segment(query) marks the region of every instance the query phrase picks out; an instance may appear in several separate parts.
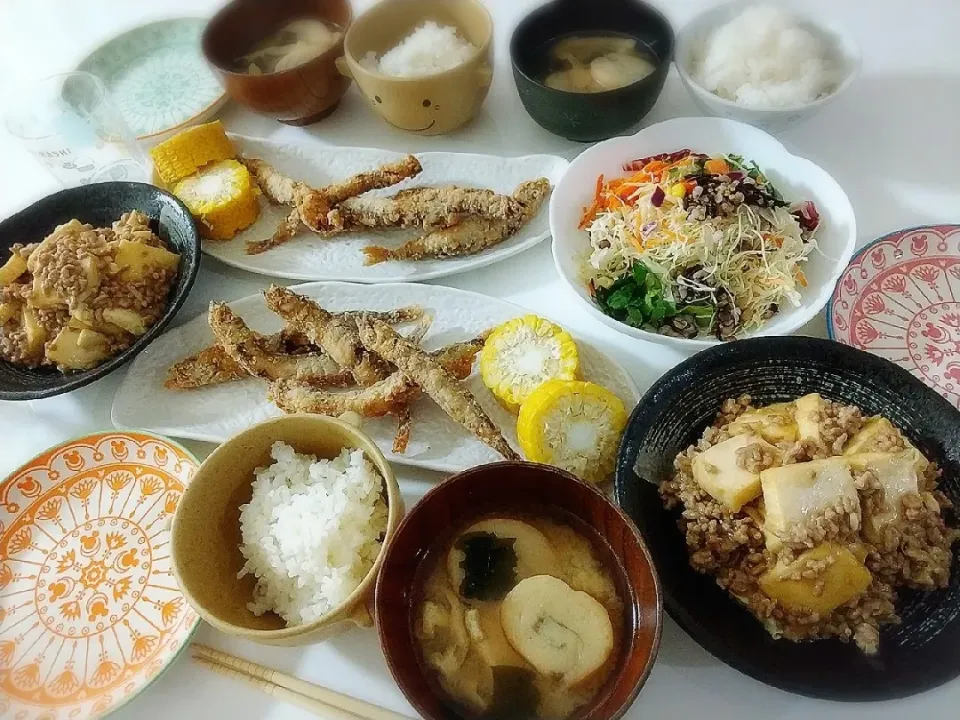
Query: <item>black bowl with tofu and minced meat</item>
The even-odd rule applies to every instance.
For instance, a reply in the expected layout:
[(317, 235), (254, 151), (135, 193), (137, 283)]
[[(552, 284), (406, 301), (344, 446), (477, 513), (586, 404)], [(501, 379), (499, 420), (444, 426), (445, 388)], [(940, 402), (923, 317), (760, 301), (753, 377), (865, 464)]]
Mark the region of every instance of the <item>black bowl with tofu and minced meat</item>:
[[(886, 360), (842, 344), (806, 337), (772, 337), (738, 341), (702, 351), (674, 368), (651, 387), (632, 414), (619, 453), (616, 478), (617, 501), (637, 525), (653, 557), (663, 587), (665, 608), (677, 623), (711, 654), (738, 670), (762, 682), (801, 695), (843, 701), (871, 701), (905, 697), (944, 684), (960, 675), (960, 546), (956, 508), (960, 506), (960, 411), (905, 370)], [(901, 622), (881, 625), (874, 655), (863, 652), (852, 635), (846, 643), (836, 638), (800, 641), (774, 638), (747, 608), (720, 586), (713, 575), (693, 569), (687, 543), (690, 514), (685, 521), (680, 514), (686, 503), (667, 509), (664, 500), (682, 472), (673, 465), (678, 455), (700, 440), (705, 430), (714, 424), (726, 401), (749, 395), (756, 407), (786, 402), (814, 393), (834, 407), (857, 406), (865, 417), (884, 416), (899, 430), (901, 441), (938, 466), (939, 513), (946, 527), (940, 564), (949, 568), (949, 580), (941, 572), (938, 588), (921, 591), (906, 587), (896, 588), (895, 612)], [(768, 520), (764, 493), (741, 511)], [(900, 516), (898, 530), (915, 532), (919, 522)], [(880, 515), (861, 508), (861, 522), (880, 523)], [(816, 583), (810, 592), (824, 594), (823, 576), (815, 573)], [(684, 456), (695, 458), (704, 445)], [(766, 535), (759, 551), (771, 545)], [(837, 448), (853, 439), (839, 438)], [(720, 515), (731, 510), (721, 504)], [(872, 569), (870, 558), (861, 561)]]

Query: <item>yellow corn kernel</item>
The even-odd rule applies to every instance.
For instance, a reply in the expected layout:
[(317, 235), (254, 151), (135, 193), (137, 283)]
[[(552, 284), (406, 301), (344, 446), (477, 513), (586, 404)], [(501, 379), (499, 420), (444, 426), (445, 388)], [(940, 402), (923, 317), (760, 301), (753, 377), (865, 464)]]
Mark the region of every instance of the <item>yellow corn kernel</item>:
[(686, 193), (686, 188), (685, 183), (679, 182), (672, 185), (670, 189), (670, 194), (676, 197), (681, 198), (685, 197)]
[(530, 314), (507, 322), (497, 327), (487, 339), (480, 355), (480, 371), (483, 382), (504, 406), (516, 412), (529, 394), (546, 381), (554, 379), (572, 380), (577, 377), (579, 370), (579, 358), (576, 344), (570, 335), (559, 326), (543, 318)]
[(591, 483), (602, 483), (613, 471), (618, 447), (628, 416), (623, 402), (611, 391), (593, 383), (580, 381), (552, 380), (540, 386), (521, 405), (517, 429), (520, 446), (528, 460), (560, 467)]
[(234, 158), (237, 154), (220, 121), (215, 121), (184, 130), (154, 147), (150, 152), (157, 175), (164, 184), (170, 186), (193, 174), (209, 163)]
[(238, 160), (221, 160), (209, 166), (198, 173), (177, 183), (173, 191), (184, 203), (199, 222), (201, 236), (214, 240), (227, 240), (255, 222), (259, 214), (258, 192), (248, 170)]

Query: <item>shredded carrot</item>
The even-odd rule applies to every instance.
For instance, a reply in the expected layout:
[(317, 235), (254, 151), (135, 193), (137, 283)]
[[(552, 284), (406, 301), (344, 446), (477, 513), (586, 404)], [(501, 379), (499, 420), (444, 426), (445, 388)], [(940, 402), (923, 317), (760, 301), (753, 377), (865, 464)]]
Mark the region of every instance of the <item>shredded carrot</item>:
[(653, 160), (646, 165), (643, 170), (648, 173), (655, 176), (667, 167), (667, 163), (659, 160)]
[(586, 208), (580, 222), (579, 229), (584, 229), (597, 215), (601, 207), (602, 196), (604, 187), (604, 175), (600, 174), (597, 180), (594, 199), (590, 206)]
[(805, 275), (801, 270), (796, 270), (796, 278), (802, 287), (807, 287), (808, 283), (807, 279)]

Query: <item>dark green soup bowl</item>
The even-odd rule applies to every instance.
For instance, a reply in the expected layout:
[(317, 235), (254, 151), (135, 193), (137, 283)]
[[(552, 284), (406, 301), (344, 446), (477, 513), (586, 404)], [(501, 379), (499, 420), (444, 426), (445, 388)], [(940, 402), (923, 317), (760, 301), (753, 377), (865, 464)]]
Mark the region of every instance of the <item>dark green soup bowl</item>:
[[(664, 86), (674, 50), (674, 33), (668, 21), (658, 10), (639, 0), (555, 0), (534, 11), (520, 22), (512, 36), (510, 50), (514, 76), (520, 98), (529, 115), (540, 125), (551, 132), (574, 141), (594, 142), (625, 133), (635, 128), (655, 104)], [(577, 93), (548, 87), (542, 82), (548, 70), (548, 54), (552, 41), (570, 35), (589, 35), (599, 33), (612, 33), (636, 38), (639, 48), (648, 50), (657, 69), (644, 79), (621, 88), (597, 93)]]

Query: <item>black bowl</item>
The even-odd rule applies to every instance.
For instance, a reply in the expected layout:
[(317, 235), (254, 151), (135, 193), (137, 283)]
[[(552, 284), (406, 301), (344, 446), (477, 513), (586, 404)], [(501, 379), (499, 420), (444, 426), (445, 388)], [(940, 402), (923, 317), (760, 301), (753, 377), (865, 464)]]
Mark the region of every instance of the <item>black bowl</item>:
[(63, 190), (44, 198), (0, 223), (0, 264), (7, 259), (10, 247), (16, 243), (39, 242), (57, 226), (75, 218), (98, 227), (108, 227), (125, 212), (138, 209), (150, 217), (152, 229), (181, 255), (178, 277), (170, 292), (166, 310), (161, 319), (131, 346), (106, 362), (90, 370), (65, 373), (50, 368), (27, 369), (0, 360), (0, 400), (28, 400), (48, 397), (75, 390), (107, 375), (131, 359), (159, 335), (180, 309), (194, 282), (199, 266), (200, 241), (192, 216), (185, 206), (171, 194), (149, 184), (128, 182), (105, 182)]
[[(512, 35), (510, 50), (514, 76), (520, 98), (529, 115), (540, 125), (551, 132), (574, 141), (593, 142), (624, 133), (637, 127), (642, 119), (654, 106), (664, 86), (674, 50), (674, 33), (667, 19), (656, 9), (638, 0), (555, 0), (535, 10), (520, 22)], [(551, 41), (569, 34), (586, 34), (599, 31), (630, 35), (639, 40), (656, 58), (656, 70), (643, 80), (621, 88), (599, 93), (578, 93), (554, 89), (542, 84), (547, 62), (545, 50)]]
[(731, 666), (763, 682), (801, 695), (845, 701), (879, 700), (903, 697), (943, 684), (960, 674), (960, 567), (955, 560), (949, 589), (927, 593), (899, 590), (898, 610), (903, 624), (881, 630), (880, 652), (872, 658), (839, 639), (800, 643), (772, 639), (757, 620), (707, 576), (694, 571), (689, 564), (684, 538), (676, 523), (680, 513), (663, 509), (656, 484), (671, 475), (673, 457), (697, 439), (727, 398), (750, 394), (758, 404), (789, 400), (810, 392), (860, 407), (866, 414), (881, 414), (889, 418), (925, 455), (942, 467), (941, 490), (960, 508), (960, 411), (905, 370), (881, 358), (838, 343), (805, 337), (773, 337), (737, 341), (702, 351), (670, 371), (648, 391), (632, 415), (617, 459), (616, 499), (637, 524), (654, 559), (665, 593), (665, 606), (674, 620), (708, 651)]

